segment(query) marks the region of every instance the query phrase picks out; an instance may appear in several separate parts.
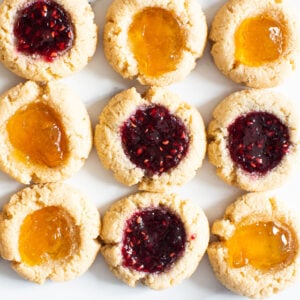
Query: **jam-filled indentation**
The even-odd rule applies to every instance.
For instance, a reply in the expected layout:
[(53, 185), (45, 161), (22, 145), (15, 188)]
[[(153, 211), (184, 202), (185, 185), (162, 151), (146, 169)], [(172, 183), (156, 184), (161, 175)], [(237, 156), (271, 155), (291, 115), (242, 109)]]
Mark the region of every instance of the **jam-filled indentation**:
[(8, 136), (12, 145), (15, 149), (15, 154), (16, 158), (26, 163), (34, 163), (52, 168), (58, 167), (62, 165), (68, 154), (67, 139), (62, 125), (58, 117), (52, 108), (41, 102), (37, 102), (29, 104), (29, 105), (16, 111), (14, 115), (9, 118), (7, 125)]
[(228, 128), (228, 147), (232, 160), (245, 171), (251, 173), (264, 174), (276, 167), (282, 160), (288, 151), (291, 144), (290, 140), (288, 127), (284, 124), (273, 114), (266, 112), (251, 112), (237, 118)]
[(164, 207), (153, 207), (138, 212), (132, 215), (130, 219), (127, 220), (124, 231), (122, 251), (123, 259), (123, 265), (135, 269), (135, 270), (150, 273), (159, 273), (164, 271), (167, 269), (182, 256), (185, 248), (186, 240), (186, 234), (184, 226), (180, 218), (175, 214)]
[(39, 0), (31, 3), (22, 9), (18, 11), (13, 29), (15, 40), (17, 50), (25, 54), (42, 58), (46, 61), (51, 62), (60, 55), (69, 50), (72, 46), (74, 38), (74, 29), (68, 14), (61, 5), (51, 0)]
[(138, 63), (139, 70), (142, 74), (153, 77), (157, 77), (169, 72), (176, 70), (177, 65), (180, 60), (184, 46), (184, 41), (182, 31), (180, 24), (172, 12), (158, 7), (148, 7), (135, 15), (129, 28), (128, 35), (129, 44)]
[(40, 265), (49, 261), (52, 260), (68, 259), (78, 248), (80, 243), (80, 237), (79, 230), (75, 224), (74, 220), (66, 210), (60, 207), (53, 206), (49, 206), (37, 210), (25, 217), (21, 226), (19, 236), (19, 251), (22, 262), (30, 266)]
[(188, 150), (189, 142), (189, 134), (183, 122), (176, 116), (170, 113), (167, 108), (160, 105), (154, 105), (152, 106), (138, 109), (123, 125), (121, 128), (121, 135), (123, 147), (130, 160), (139, 167), (146, 170), (149, 175), (160, 174), (176, 167), (185, 156)]
[(235, 34), (235, 58), (237, 62), (252, 67), (257, 67), (267, 63), (273, 62), (279, 58), (283, 52), (285, 47), (286, 31), (284, 24), (266, 15), (261, 15), (254, 17), (245, 19), (239, 26)]
[(238, 226), (236, 230), (230, 239), (225, 242), (228, 249), (228, 255), (229, 265), (234, 268), (239, 268), (249, 264), (260, 270), (269, 271), (272, 269), (279, 269), (288, 265), (292, 262), (297, 252), (297, 241), (296, 241), (293, 233), (288, 226), (282, 224), (277, 222), (270, 221), (268, 222), (258, 222), (248, 225)]

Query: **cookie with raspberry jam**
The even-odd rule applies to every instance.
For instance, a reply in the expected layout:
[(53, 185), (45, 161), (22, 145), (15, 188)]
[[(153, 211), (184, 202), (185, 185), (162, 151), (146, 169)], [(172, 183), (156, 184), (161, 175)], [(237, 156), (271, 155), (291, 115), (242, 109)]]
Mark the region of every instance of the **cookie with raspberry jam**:
[(101, 237), (104, 243), (101, 252), (113, 273), (120, 279), (130, 286), (134, 286), (140, 281), (152, 289), (161, 289), (168, 288), (179, 283), (193, 274), (206, 250), (209, 238), (209, 228), (207, 219), (201, 208), (195, 205), (189, 200), (183, 200), (174, 194), (141, 192), (122, 199), (112, 205), (103, 217), (102, 224)]
[(210, 122), (208, 130), (208, 154), (210, 161), (217, 167), (217, 173), (224, 181), (228, 183), (249, 191), (262, 191), (275, 188), (281, 186), (297, 168), (299, 164), (300, 154), (300, 150), (299, 113), (293, 103), (280, 94), (266, 90), (244, 90), (230, 95), (219, 104), (215, 109), (213, 115), (213, 120)]
[(95, 130), (95, 145), (100, 159), (105, 167), (112, 170), (117, 180), (129, 186), (139, 183), (139, 190), (163, 190), (169, 186), (182, 185), (193, 177), (197, 169), (201, 166), (206, 151), (206, 139), (203, 121), (198, 111), (186, 103), (181, 101), (178, 96), (162, 88), (150, 88), (144, 96), (140, 95), (133, 87), (114, 96), (102, 112)]
[(204, 14), (197, 0), (174, 0), (170, 1), (160, 0), (146, 0), (142, 1), (136, 0), (127, 1), (119, 0), (114, 0), (110, 6), (107, 13), (104, 31), (104, 52), (109, 62), (115, 70), (125, 78), (132, 79), (136, 78), (141, 83), (145, 85), (165, 86), (180, 80), (186, 77), (196, 65), (196, 60), (202, 56), (206, 42), (207, 32), (207, 26)]
[(43, 81), (65, 77), (83, 68), (88, 62), (95, 52), (97, 40), (97, 27), (94, 21), (94, 14), (87, 0), (80, 0), (76, 1), (68, 0), (4, 0), (0, 7), (0, 21), (1, 25), (0, 32), (0, 59), (6, 67), (19, 76), (37, 81)]

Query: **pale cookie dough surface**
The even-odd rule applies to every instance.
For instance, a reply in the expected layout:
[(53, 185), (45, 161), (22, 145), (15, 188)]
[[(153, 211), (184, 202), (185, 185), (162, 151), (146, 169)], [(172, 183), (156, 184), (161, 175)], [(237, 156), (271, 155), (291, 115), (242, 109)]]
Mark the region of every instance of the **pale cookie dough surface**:
[[(131, 88), (116, 95), (111, 99), (100, 115), (99, 119), (99, 123), (96, 127), (94, 140), (98, 155), (104, 167), (113, 171), (116, 179), (122, 183), (129, 186), (138, 184), (140, 190), (157, 191), (163, 191), (169, 187), (182, 185), (195, 176), (196, 171), (202, 164), (206, 149), (206, 137), (205, 130), (202, 118), (198, 111), (186, 103), (181, 101), (178, 96), (162, 88), (150, 88), (143, 97), (137, 92), (135, 88)], [(155, 174), (151, 176), (147, 176), (145, 170), (137, 166), (129, 159), (124, 150), (122, 144), (120, 129), (126, 120), (135, 113), (138, 108), (150, 106), (155, 104), (161, 105), (167, 108), (170, 113), (178, 117), (186, 127), (189, 135), (189, 146), (187, 154), (182, 159), (178, 165), (166, 172), (161, 173), (161, 175)]]
[[(145, 1), (133, 0), (128, 1), (120, 0), (115, 0), (109, 8), (106, 17), (106, 22), (104, 32), (104, 48), (106, 56), (113, 68), (125, 78), (132, 79), (136, 77), (139, 82), (146, 85), (165, 86), (185, 78), (195, 66), (197, 59), (202, 56), (206, 42), (207, 34), (207, 29), (206, 20), (201, 8), (196, 0), (174, 0), (170, 1), (158, 0), (143, 0)], [(150, 77), (140, 73), (138, 64), (130, 48), (128, 41), (128, 30), (135, 15), (147, 7), (160, 7), (174, 13), (180, 24), (183, 33), (184, 41), (184, 48), (179, 62), (177, 66), (176, 70), (163, 74), (158, 77)]]
[[(218, 236), (220, 240), (210, 244), (207, 250), (210, 262), (217, 278), (229, 289), (239, 294), (253, 298), (263, 298), (274, 294), (286, 288), (299, 279), (300, 271), (300, 255), (299, 251), (300, 241), (300, 228), (299, 221), (293, 213), (283, 203), (270, 193), (264, 192), (258, 193), (251, 193), (243, 195), (227, 208), (224, 217), (220, 220), (215, 221), (212, 227), (212, 233)], [(293, 231), (297, 246), (297, 251), (294, 258), (290, 264), (282, 267), (277, 270), (261, 271), (255, 268), (249, 264), (239, 268), (234, 268), (230, 267), (227, 261), (228, 257), (228, 250), (225, 243), (232, 235), (239, 224), (248, 225), (258, 222), (271, 222), (278, 222), (286, 225)]]
[[(300, 149), (299, 112), (292, 102), (287, 99), (281, 94), (266, 90), (244, 90), (232, 94), (225, 98), (215, 109), (213, 113), (213, 118), (208, 127), (208, 157), (212, 164), (216, 166), (217, 175), (229, 184), (236, 186), (248, 191), (263, 191), (275, 188), (284, 184), (293, 173), (297, 170), (300, 160)], [(261, 175), (244, 171), (241, 167), (232, 160), (230, 154), (228, 147), (228, 126), (232, 124), (237, 118), (251, 112), (267, 112), (276, 116), (282, 123), (286, 125), (289, 131), (290, 141), (291, 144), (288, 151), (283, 157), (280, 163), (275, 167), (266, 173)]]
[[(90, 121), (86, 108), (77, 95), (67, 87), (57, 82), (50, 82), (46, 84), (39, 84), (32, 81), (27, 81), (16, 86), (0, 96), (0, 141), (1, 145), (0, 156), (0, 168), (5, 172), (15, 179), (25, 184), (32, 182), (38, 183), (53, 182), (69, 178), (73, 175), (82, 167), (90, 152), (92, 145), (92, 133)], [(7, 122), (19, 109), (23, 109), (30, 104), (39, 102), (43, 103), (50, 107), (55, 113), (59, 119), (67, 140), (67, 152), (62, 164), (55, 167), (48, 167), (47, 165), (37, 164), (29, 160), (27, 161), (18, 159), (15, 154), (15, 150), (10, 141), (7, 129)]]
[[(102, 224), (101, 237), (104, 243), (101, 249), (103, 255), (112, 272), (121, 280), (130, 286), (135, 286), (139, 281), (151, 288), (156, 290), (168, 288), (180, 283), (183, 280), (191, 276), (197, 267), (206, 249), (209, 238), (209, 230), (207, 218), (201, 208), (195, 205), (190, 200), (183, 200), (174, 194), (167, 194), (140, 192), (122, 199), (112, 205), (105, 214), (102, 220)], [(150, 273), (142, 272), (123, 266), (122, 245), (122, 241), (126, 222), (134, 213), (150, 207), (166, 207), (172, 212), (179, 216), (182, 221), (185, 228), (187, 239), (185, 249), (181, 257), (179, 257), (169, 269), (160, 273)]]
[(36, 81), (48, 81), (53, 79), (57, 79), (68, 76), (75, 72), (80, 70), (85, 67), (94, 54), (97, 43), (97, 27), (94, 21), (94, 14), (87, 0), (55, 0), (56, 3), (62, 6), (69, 16), (75, 33), (72, 47), (66, 52), (60, 55), (52, 62), (48, 62), (39, 57), (21, 53), (16, 49), (13, 30), (15, 21), (19, 10), (30, 3), (35, 1), (19, 0), (4, 0), (0, 7), (0, 59), (5, 66), (11, 71), (19, 76)]
[[(52, 183), (43, 185), (34, 185), (24, 189), (12, 196), (10, 200), (4, 207), (0, 215), (0, 253), (3, 258), (12, 262), (12, 268), (18, 273), (26, 279), (40, 284), (49, 279), (56, 281), (63, 281), (70, 280), (84, 273), (90, 266), (93, 262), (99, 250), (100, 246), (97, 240), (100, 230), (100, 217), (97, 208), (90, 202), (85, 197), (80, 191), (68, 185), (61, 183)], [(40, 265), (30, 266), (22, 262), (19, 250), (19, 232), (24, 219), (35, 211), (49, 206), (53, 206), (61, 208), (67, 211), (70, 215), (79, 231), (80, 239), (80, 244), (79, 249), (73, 249), (71, 253), (66, 259), (50, 260)]]
[[(268, 0), (265, 1), (257, 0), (250, 1), (246, 0), (229, 0), (218, 12), (213, 21), (210, 33), (210, 39), (213, 43), (211, 52), (217, 67), (227, 76), (236, 82), (245, 84), (250, 87), (259, 88), (271, 87), (279, 85), (296, 67), (299, 63), (300, 53), (300, 42), (299, 25), (296, 21), (296, 18), (286, 3), (286, 1)], [(285, 43), (284, 48), (280, 57), (272, 62), (266, 63), (258, 67), (252, 67), (236, 62), (235, 57), (235, 32), (243, 20), (264, 14), (265, 14), (282, 24), (285, 24), (286, 32)]]

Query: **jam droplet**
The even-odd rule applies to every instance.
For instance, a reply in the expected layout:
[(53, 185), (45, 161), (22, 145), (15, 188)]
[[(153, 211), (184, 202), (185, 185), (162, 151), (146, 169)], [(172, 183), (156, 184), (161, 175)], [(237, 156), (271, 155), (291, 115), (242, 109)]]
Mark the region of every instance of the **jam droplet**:
[(260, 270), (267, 271), (271, 270), (271, 269), (284, 267), (292, 262), (297, 252), (297, 243), (291, 230), (285, 225), (274, 222), (259, 222), (252, 224), (238, 227), (233, 235), (226, 243), (228, 250), (229, 263), (232, 268), (239, 268), (249, 264)]
[(284, 49), (286, 31), (284, 26), (279, 22), (266, 15), (258, 15), (260, 16), (245, 19), (238, 28), (235, 34), (235, 57), (238, 62), (251, 67), (260, 66), (266, 63), (272, 62), (279, 58)]
[(45, 104), (38, 102), (30, 104), (25, 108), (19, 109), (8, 121), (7, 128), (9, 139), (16, 151), (15, 152), (17, 158), (26, 162), (32, 162), (52, 168), (60, 166), (66, 157), (67, 153), (67, 140), (63, 128), (54, 111)]
[(30, 266), (40, 265), (46, 263), (50, 260), (54, 260), (67, 259), (79, 247), (80, 239), (79, 231), (69, 213), (62, 208), (53, 206), (49, 206), (38, 210), (26, 216), (21, 226), (19, 236), (19, 251), (22, 262)]
[(186, 128), (181, 120), (177, 117), (173, 115), (164, 107), (156, 104), (155, 106), (147, 107), (137, 110), (123, 125), (121, 129), (121, 134), (122, 142), (125, 152), (133, 163), (139, 167), (146, 170), (149, 175), (165, 172), (178, 165), (187, 152), (189, 143), (189, 137)]
[(135, 15), (129, 29), (128, 34), (129, 43), (133, 53), (138, 63), (139, 70), (142, 74), (154, 77), (157, 77), (168, 72), (174, 71), (180, 59), (184, 45), (182, 31), (178, 22), (172, 12), (158, 7), (148, 7)]
[(18, 12), (15, 24), (14, 25), (14, 33), (16, 40), (16, 47), (18, 51), (28, 55), (36, 55), (41, 57), (47, 61), (52, 62), (57, 57), (67, 51), (72, 47), (74, 36), (74, 32), (72, 24), (68, 15), (62, 6), (61, 6), (54, 1), (47, 0), (33, 2)]
[(288, 151), (290, 145), (289, 130), (275, 115), (265, 112), (252, 112), (239, 117), (228, 127), (228, 146), (231, 158), (236, 163), (244, 170), (250, 173), (257, 173), (263, 175), (277, 166)]
[(164, 271), (170, 267), (184, 252), (186, 241), (186, 233), (182, 221), (173, 213), (163, 207), (158, 208), (150, 208), (136, 213), (128, 220), (127, 220), (124, 232), (122, 252), (123, 258), (123, 265), (139, 271), (150, 273), (159, 273)]

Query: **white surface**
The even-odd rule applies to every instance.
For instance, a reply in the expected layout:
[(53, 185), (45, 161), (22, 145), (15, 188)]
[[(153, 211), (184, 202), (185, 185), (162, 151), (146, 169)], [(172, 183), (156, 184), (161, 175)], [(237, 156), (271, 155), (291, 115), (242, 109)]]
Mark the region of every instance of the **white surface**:
[[(131, 299), (190, 299), (243, 299), (224, 288), (215, 278), (206, 255), (193, 275), (178, 286), (162, 291), (153, 291), (142, 285), (135, 288), (128, 287), (112, 275), (99, 253), (95, 262), (84, 275), (74, 280), (63, 283), (48, 282), (41, 286), (24, 280), (10, 268), (10, 263), (0, 259), (0, 299), (7, 299)], [(133, 85), (138, 86), (137, 82), (122, 79), (108, 64), (104, 56), (102, 48), (102, 36), (105, 13), (111, 1), (107, 0), (98, 0), (93, 5), (99, 30), (99, 44), (94, 58), (84, 70), (68, 78), (63, 81), (77, 91), (81, 96), (86, 105), (94, 127), (102, 109), (114, 94)], [(210, 44), (208, 42), (204, 57), (198, 61), (197, 66), (187, 78), (181, 82), (168, 87), (172, 91), (179, 94), (184, 100), (194, 105), (201, 113), (206, 124), (210, 121), (213, 108), (226, 96), (230, 93), (245, 88), (224, 77), (216, 68), (209, 53)], [(203, 208), (210, 222), (222, 216), (225, 208), (228, 204), (234, 201), (237, 196), (243, 194), (241, 190), (231, 187), (222, 182), (215, 174), (215, 169), (206, 159), (203, 166), (192, 181), (176, 191), (184, 197), (188, 197)], [(102, 215), (110, 204), (124, 196), (136, 191), (136, 187), (130, 188), (123, 186), (116, 181), (110, 171), (104, 170), (93, 148), (86, 163), (79, 173), (67, 181), (82, 190), (97, 206)], [(290, 207), (299, 211), (299, 201), (297, 184), (300, 180), (299, 174), (293, 178), (282, 188), (275, 192), (281, 194)], [(1, 207), (8, 201), (11, 195), (24, 187), (0, 171), (0, 203)], [(284, 85), (278, 88), (297, 102), (299, 98), (299, 82), (300, 71), (296, 72)], [(0, 94), (23, 80), (12, 74), (0, 65)], [(200, 2), (207, 17), (208, 25), (210, 25), (213, 17), (225, 0), (201, 0)], [(300, 293), (300, 287), (299, 283), (271, 298), (274, 299), (297, 299)], [(296, 11), (300, 11), (300, 1), (291, 0)]]

